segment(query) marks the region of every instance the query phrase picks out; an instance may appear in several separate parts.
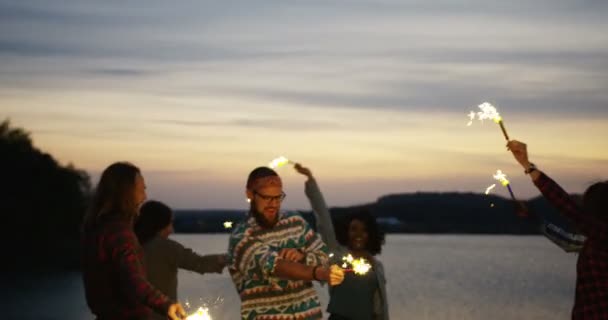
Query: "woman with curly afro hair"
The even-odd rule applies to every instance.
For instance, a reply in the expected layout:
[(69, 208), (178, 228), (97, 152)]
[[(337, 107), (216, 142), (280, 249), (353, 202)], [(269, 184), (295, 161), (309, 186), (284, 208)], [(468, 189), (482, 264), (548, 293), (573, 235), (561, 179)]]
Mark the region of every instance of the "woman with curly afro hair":
[(342, 224), (335, 231), (329, 211), (322, 194), (310, 170), (299, 164), (295, 164), (296, 171), (308, 178), (305, 184), (305, 192), (311, 204), (317, 225), (317, 230), (321, 235), (337, 263), (341, 263), (342, 257), (351, 254), (355, 259), (362, 258), (370, 262), (371, 268), (365, 275), (356, 275), (352, 273), (346, 273), (343, 283), (339, 286), (329, 288), (330, 294), (330, 299), (327, 310), (330, 314), (329, 320), (389, 320), (385, 274), (382, 263), (376, 258), (381, 252), (386, 237), (380, 229), (376, 221), (367, 208), (361, 208), (348, 215)]

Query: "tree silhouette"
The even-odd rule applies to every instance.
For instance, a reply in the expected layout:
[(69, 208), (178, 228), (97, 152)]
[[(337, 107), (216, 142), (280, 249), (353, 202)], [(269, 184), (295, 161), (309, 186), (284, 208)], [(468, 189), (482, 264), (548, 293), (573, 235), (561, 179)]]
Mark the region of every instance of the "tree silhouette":
[(4, 260), (10, 262), (3, 264), (3, 268), (32, 268), (63, 266), (76, 267), (78, 262), (79, 229), (91, 189), (90, 178), (85, 171), (76, 169), (73, 165), (62, 166), (50, 155), (36, 148), (33, 144), (29, 133), (23, 129), (11, 127), (10, 120), (4, 120), (0, 125), (0, 176), (3, 180), (0, 184), (0, 211), (4, 216), (4, 229), (1, 233), (6, 248)]

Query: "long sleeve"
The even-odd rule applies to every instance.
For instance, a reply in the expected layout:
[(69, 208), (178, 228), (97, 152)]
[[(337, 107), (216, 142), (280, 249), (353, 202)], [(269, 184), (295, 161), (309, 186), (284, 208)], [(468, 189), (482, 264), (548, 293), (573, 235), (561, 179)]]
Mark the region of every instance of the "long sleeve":
[(319, 265), (327, 266), (329, 262), (328, 249), (326, 245), (321, 238), (309, 225), (302, 217), (301, 219), (304, 226), (303, 238), (304, 246), (303, 250), (306, 256), (305, 261), (306, 265), (312, 266)]
[(162, 314), (166, 314), (171, 303), (170, 299), (152, 286), (146, 278), (145, 270), (141, 259), (142, 255), (137, 253), (141, 250), (134, 232), (125, 225), (118, 228), (113, 233), (109, 235), (107, 244), (112, 256), (112, 260), (116, 265), (120, 279), (121, 289), (125, 297), (129, 297), (149, 307)]
[(587, 237), (602, 241), (608, 240), (608, 226), (607, 224), (591, 214), (583, 212), (579, 205), (577, 205), (570, 195), (564, 190), (553, 180), (542, 172), (538, 179), (534, 181), (535, 184), (547, 200), (553, 204), (561, 213), (573, 221), (581, 232)]
[(221, 273), (224, 266), (220, 261), (220, 254), (206, 255), (203, 256), (198, 254), (191, 249), (185, 247), (180, 243), (173, 241), (176, 248), (177, 256), (177, 266), (182, 269), (193, 271), (201, 274), (208, 273)]
[(305, 193), (309, 201), (315, 216), (317, 229), (323, 240), (327, 244), (329, 251), (334, 253), (340, 249), (340, 246), (336, 238), (334, 227), (329, 210), (319, 187), (315, 179), (311, 178), (306, 181), (305, 186)]

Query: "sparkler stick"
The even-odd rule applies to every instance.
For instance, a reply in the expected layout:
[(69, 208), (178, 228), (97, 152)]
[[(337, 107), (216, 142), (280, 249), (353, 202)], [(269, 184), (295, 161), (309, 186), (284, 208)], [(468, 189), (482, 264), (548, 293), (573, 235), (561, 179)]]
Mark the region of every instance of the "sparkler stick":
[(498, 180), (501, 184), (507, 188), (512, 199), (516, 205), (516, 211), (519, 216), (527, 216), (527, 209), (525, 205), (522, 201), (517, 200), (514, 194), (509, 181), (506, 176), (501, 170), (497, 170), (497, 172), (493, 175), (494, 179)]

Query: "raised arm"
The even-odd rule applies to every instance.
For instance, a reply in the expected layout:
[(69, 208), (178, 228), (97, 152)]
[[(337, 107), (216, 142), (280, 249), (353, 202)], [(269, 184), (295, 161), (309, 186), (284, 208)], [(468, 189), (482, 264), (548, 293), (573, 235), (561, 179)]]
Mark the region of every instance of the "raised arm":
[(508, 149), (512, 152), (515, 158), (522, 166), (527, 174), (529, 174), (533, 182), (547, 200), (551, 203), (565, 216), (572, 220), (580, 231), (586, 236), (600, 240), (608, 240), (608, 225), (604, 222), (589, 213), (585, 213), (582, 209), (564, 189), (552, 179), (538, 169), (529, 160), (527, 148), (526, 144), (512, 139), (507, 145)]
[(334, 227), (329, 210), (326, 204), (325, 200), (317, 183), (310, 170), (297, 162), (294, 167), (297, 172), (307, 177), (307, 181), (305, 183), (305, 193), (309, 201), (315, 216), (317, 230), (328, 247), (330, 252), (336, 252), (340, 247), (335, 234)]

